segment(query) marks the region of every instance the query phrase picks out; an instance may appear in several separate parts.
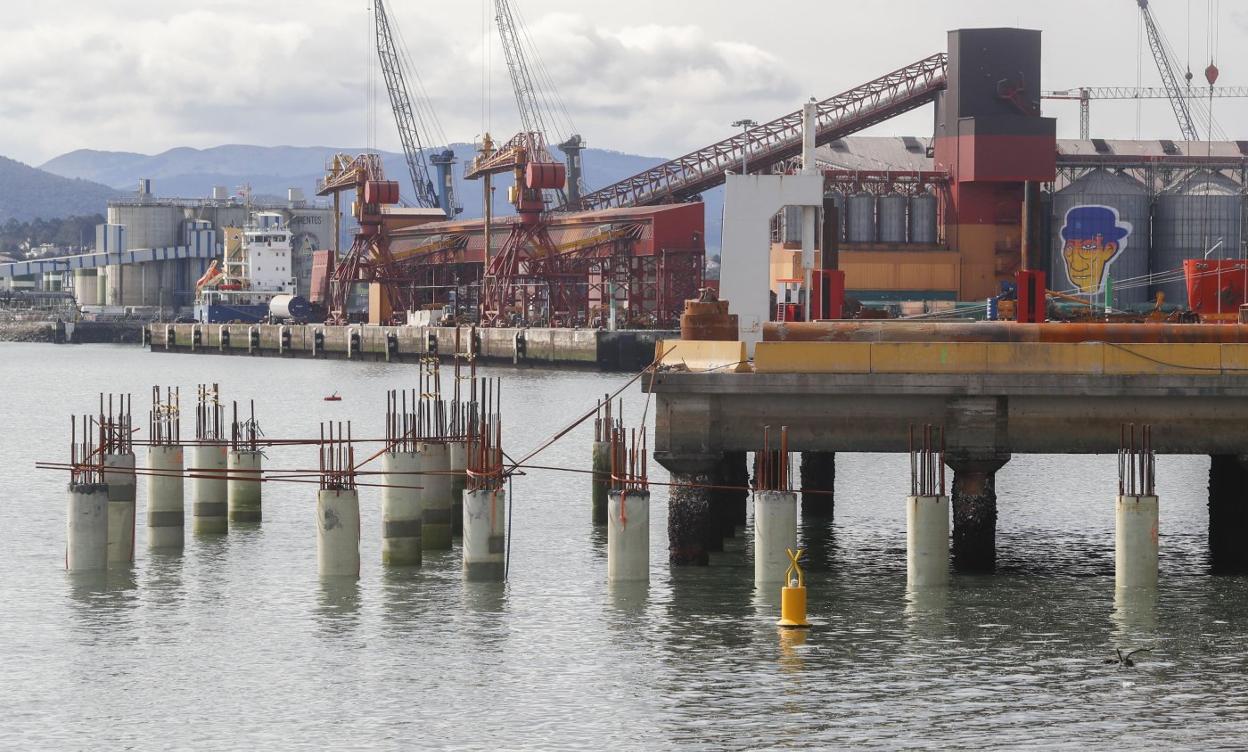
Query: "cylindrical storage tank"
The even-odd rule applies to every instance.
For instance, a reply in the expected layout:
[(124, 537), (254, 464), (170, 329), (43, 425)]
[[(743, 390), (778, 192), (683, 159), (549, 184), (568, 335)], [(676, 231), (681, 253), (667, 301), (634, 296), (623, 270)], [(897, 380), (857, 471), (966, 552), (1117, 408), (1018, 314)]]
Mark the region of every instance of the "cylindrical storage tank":
[(366, 181), (364, 188), (364, 201), (368, 204), (393, 204), (398, 203), (399, 191), (399, 185), (397, 181)]
[(71, 572), (104, 570), (107, 566), (108, 522), (108, 488), (102, 483), (70, 484), (68, 491), (66, 534), (66, 569)]
[(647, 582), (649, 577), (649, 547), (650, 495), (649, 491), (634, 490), (630, 491), (613, 490), (609, 492), (608, 509), (608, 581), (613, 582)]
[(934, 194), (925, 192), (916, 194), (910, 198), (909, 237), (911, 243), (922, 244), (936, 244), (938, 240), (938, 199)]
[(424, 457), (423, 474), (420, 478), (422, 506), (422, 545), (424, 550), (449, 550), (452, 546), (452, 531), (451, 514), (454, 506), (451, 496), (451, 485), (449, 450), (446, 443), (421, 443), (417, 449)]
[(877, 231), (875, 212), (875, 196), (865, 192), (852, 194), (847, 200), (847, 208), (846, 241), (852, 243), (871, 243), (876, 241)]
[(1150, 217), (1150, 195), (1145, 185), (1129, 176), (1097, 168), (1053, 194), (1051, 243), (1048, 287), (1054, 290), (1086, 294), (1103, 293), (1107, 279), (1112, 278), (1114, 306), (1119, 308), (1145, 303), (1149, 298), (1146, 278), (1149, 273)]
[(525, 186), (530, 189), (560, 189), (564, 187), (566, 180), (566, 169), (563, 163), (530, 163), (526, 165), (525, 176)]
[(128, 249), (157, 248), (180, 245), (180, 236), (179, 232), (184, 215), (182, 208), (174, 205), (146, 204), (113, 204), (108, 207), (107, 212), (108, 223), (124, 225), (126, 229), (126, 245)]
[(905, 196), (897, 193), (890, 193), (879, 197), (878, 202), (878, 240), (882, 243), (899, 244), (907, 241), (906, 225), (906, 215), (908, 200)]
[(318, 491), (316, 512), (317, 518), (317, 550), (318, 574), (323, 577), (328, 576), (358, 577), (360, 569), (359, 543), (360, 535), (360, 519), (358, 491), (354, 489), (326, 489)]
[(465, 579), (472, 581), (501, 581), (505, 578), (506, 551), (507, 494), (505, 489), (466, 490), (463, 499), (463, 570)]
[(98, 305), (100, 282), (100, 276), (97, 269), (79, 269), (73, 271), (75, 302), (80, 306), (87, 306)]
[(825, 194), (825, 199), (830, 199), (837, 212), (837, 240), (842, 242), (845, 238), (845, 233), (847, 220), (846, 215), (846, 195), (840, 191), (832, 191)]
[(269, 303), (269, 314), (278, 319), (293, 319), (306, 320), (311, 316), (311, 307), (306, 299), (298, 295), (283, 294), (274, 296)]
[(781, 217), (781, 234), (782, 242), (789, 244), (800, 244), (801, 240), (801, 207), (795, 206), (787, 206), (782, 210)]
[(1182, 262), (1187, 259), (1201, 259), (1219, 240), (1223, 243), (1209, 255), (1210, 259), (1239, 258), (1241, 250), (1242, 215), (1244, 208), (1243, 186), (1221, 174), (1203, 170), (1194, 173), (1167, 188), (1158, 196), (1154, 218), (1154, 236), (1151, 256), (1151, 270), (1154, 275), (1166, 275), (1166, 280), (1154, 285), (1152, 290), (1165, 292), (1166, 302), (1187, 306), (1185, 281), (1181, 275), (1168, 274), (1182, 269)]

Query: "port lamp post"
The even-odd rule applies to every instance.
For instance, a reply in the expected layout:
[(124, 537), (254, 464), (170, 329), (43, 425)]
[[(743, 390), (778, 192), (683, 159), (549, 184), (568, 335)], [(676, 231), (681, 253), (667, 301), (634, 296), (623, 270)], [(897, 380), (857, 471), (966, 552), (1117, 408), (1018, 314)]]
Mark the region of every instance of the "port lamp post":
[(742, 119), (733, 122), (732, 127), (741, 127), (743, 132), (742, 155), (742, 169), (741, 174), (746, 176), (747, 172), (748, 130), (758, 125), (758, 123), (751, 119)]

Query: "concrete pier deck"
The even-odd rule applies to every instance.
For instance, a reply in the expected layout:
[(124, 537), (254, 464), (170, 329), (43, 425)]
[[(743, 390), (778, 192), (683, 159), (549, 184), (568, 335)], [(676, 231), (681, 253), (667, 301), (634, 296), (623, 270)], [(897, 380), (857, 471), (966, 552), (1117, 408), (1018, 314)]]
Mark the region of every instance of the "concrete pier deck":
[(153, 352), (208, 353), (278, 357), (413, 362), (429, 355), (470, 355), (487, 362), (636, 371), (652, 363), (657, 340), (674, 336), (675, 332), (655, 330), (610, 331), (586, 329), (383, 326), (364, 325), (338, 326), (319, 325), (179, 324), (149, 324), (145, 340)]

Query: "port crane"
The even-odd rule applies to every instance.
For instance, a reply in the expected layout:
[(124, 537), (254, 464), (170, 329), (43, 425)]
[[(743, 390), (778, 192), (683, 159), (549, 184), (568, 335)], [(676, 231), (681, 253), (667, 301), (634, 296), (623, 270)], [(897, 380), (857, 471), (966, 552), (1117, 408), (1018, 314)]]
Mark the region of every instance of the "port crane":
[(374, 0), (376, 49), (413, 187), (415, 205), (425, 208), (440, 207), (448, 218), (453, 218), (461, 209), (457, 206), (451, 169), (455, 154), (448, 148), (431, 158), (438, 173), (437, 184), (432, 180), (425, 157), (417, 122), (420, 118), (410, 93), (399, 46), (396, 41), (392, 25), (383, 0)]
[[(1169, 91), (1161, 87), (1121, 87), (1109, 86), (1093, 87), (1089, 86), (1060, 90), (1045, 91), (1042, 95), (1042, 99), (1079, 101), (1080, 107), (1079, 131), (1081, 139), (1086, 140), (1090, 138), (1090, 103), (1092, 99), (1110, 100), (1165, 99), (1171, 98)], [(1248, 98), (1248, 87), (1215, 87), (1203, 93), (1214, 98)]]

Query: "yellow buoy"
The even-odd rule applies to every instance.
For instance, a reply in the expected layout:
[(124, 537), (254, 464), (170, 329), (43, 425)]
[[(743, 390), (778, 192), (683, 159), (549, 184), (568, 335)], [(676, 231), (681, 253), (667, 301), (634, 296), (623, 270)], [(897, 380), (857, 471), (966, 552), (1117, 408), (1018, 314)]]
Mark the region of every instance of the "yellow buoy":
[(809, 628), (810, 625), (806, 618), (807, 595), (804, 583), (804, 575), (798, 563), (803, 552), (800, 548), (796, 552), (791, 549), (785, 549), (791, 563), (786, 572), (785, 579), (788, 584), (782, 588), (781, 599), (781, 617), (778, 623), (779, 627), (798, 629)]

